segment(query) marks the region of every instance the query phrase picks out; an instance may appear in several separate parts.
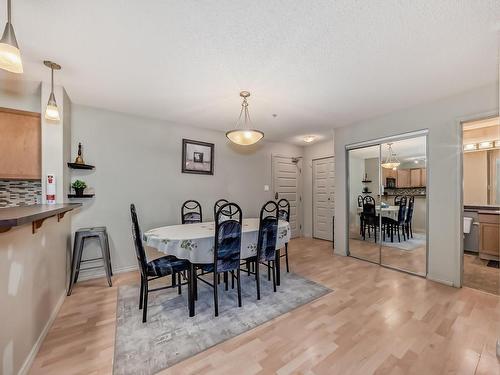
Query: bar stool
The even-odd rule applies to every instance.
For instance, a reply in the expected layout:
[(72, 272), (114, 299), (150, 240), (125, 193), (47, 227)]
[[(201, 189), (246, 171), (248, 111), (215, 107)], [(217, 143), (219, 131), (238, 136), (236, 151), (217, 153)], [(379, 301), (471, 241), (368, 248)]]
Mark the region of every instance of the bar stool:
[[(72, 259), (70, 283), (67, 295), (70, 296), (72, 291), (73, 285), (77, 282), (80, 270), (86, 270), (104, 267), (108, 283), (111, 288), (112, 284), (111, 277), (113, 275), (112, 271), (108, 237), (106, 227), (94, 227), (90, 228), (80, 228), (75, 233), (74, 243)], [(92, 238), (96, 238), (96, 236), (99, 240), (102, 256), (102, 257), (87, 259), (82, 261), (82, 256), (85, 239)], [(81, 263), (92, 261), (100, 260), (103, 259), (103, 265), (84, 268), (80, 268)]]

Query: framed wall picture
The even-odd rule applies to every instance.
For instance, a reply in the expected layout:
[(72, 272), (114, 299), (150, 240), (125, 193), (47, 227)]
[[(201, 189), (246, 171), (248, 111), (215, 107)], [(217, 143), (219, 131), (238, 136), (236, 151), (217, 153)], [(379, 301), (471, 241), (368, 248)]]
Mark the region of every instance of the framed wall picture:
[(204, 174), (213, 175), (214, 167), (214, 144), (205, 142), (183, 139), (182, 142), (182, 173)]

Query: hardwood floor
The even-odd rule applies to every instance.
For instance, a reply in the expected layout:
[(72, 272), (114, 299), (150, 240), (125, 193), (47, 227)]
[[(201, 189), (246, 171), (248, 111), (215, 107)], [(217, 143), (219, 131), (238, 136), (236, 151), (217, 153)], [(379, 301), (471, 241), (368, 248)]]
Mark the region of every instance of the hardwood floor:
[(477, 255), (464, 254), (464, 271), (463, 284), (469, 287), (500, 295), (500, 269), (487, 266), (488, 261), (480, 259)]
[[(289, 246), (291, 270), (335, 290), (331, 293), (241, 335), (213, 347), (166, 370), (162, 374), (385, 374), (500, 374), (500, 363), (495, 354), (496, 339), (500, 337), (500, 297), (467, 288), (456, 289), (352, 258), (332, 255), (331, 243), (317, 240), (296, 239)], [(71, 297), (67, 298), (34, 363), (31, 374), (109, 374), (112, 370), (116, 301), (116, 292), (119, 285), (138, 282), (138, 274), (133, 272), (115, 276), (113, 288), (107, 287), (103, 278), (77, 284)]]

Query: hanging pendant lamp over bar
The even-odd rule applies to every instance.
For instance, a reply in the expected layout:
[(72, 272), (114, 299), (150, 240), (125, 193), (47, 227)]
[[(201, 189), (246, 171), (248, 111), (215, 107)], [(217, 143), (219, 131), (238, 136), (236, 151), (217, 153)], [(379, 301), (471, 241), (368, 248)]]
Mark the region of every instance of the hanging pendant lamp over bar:
[(23, 73), (23, 69), (21, 57), (14, 30), (13, 26), (11, 22), (11, 0), (7, 0), (7, 22), (4, 29), (2, 36), (0, 40), (0, 68), (8, 71), (14, 73)]
[(398, 160), (393, 152), (392, 147), (392, 143), (388, 143), (388, 154), (384, 163), (381, 164), (382, 167), (387, 169), (391, 169), (395, 170), (400, 165), (400, 161)]
[(46, 109), (45, 114), (45, 118), (49, 120), (58, 121), (60, 120), (60, 117), (55, 97), (54, 92), (54, 70), (60, 70), (61, 66), (51, 61), (44, 61), (44, 65), (45, 65), (51, 69), (51, 91)]
[[(250, 115), (249, 115), (247, 98), (250, 96), (250, 92), (246, 91), (241, 91), (240, 95), (243, 99), (242, 106), (239, 118), (236, 124), (236, 129), (231, 131), (226, 132), (226, 137), (232, 142), (239, 145), (245, 146), (254, 144), (261, 140), (264, 136), (263, 132), (251, 128), (251, 124)], [(239, 126), (242, 120), (242, 116), (244, 123), (241, 129)]]

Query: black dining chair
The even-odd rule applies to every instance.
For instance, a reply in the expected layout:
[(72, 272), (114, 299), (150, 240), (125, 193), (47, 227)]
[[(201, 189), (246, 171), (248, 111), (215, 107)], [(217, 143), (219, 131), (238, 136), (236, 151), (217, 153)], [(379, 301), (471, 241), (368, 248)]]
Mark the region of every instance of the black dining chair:
[[(364, 235), (363, 234), (363, 229), (364, 225), (363, 218), (363, 212), (360, 212), (359, 216), (360, 220), (360, 236)], [(363, 207), (364, 199), (365, 198), (361, 195), (358, 195), (357, 199), (358, 207), (361, 208)]]
[(363, 240), (366, 240), (366, 230), (368, 230), (368, 237), (371, 237), (371, 231), (373, 228), (375, 244), (377, 241), (377, 231), (380, 226), (379, 217), (376, 213), (376, 209), (375, 200), (373, 197), (368, 195), (364, 197), (363, 205), (362, 218), (363, 216), (362, 236)]
[(202, 209), (200, 203), (195, 200), (188, 200), (183, 203), (181, 210), (181, 220), (182, 224), (187, 224), (198, 223), (202, 222)]
[(405, 223), (407, 238), (413, 238), (412, 226), (412, 222), (414, 209), (414, 201), (415, 197), (411, 195), (408, 199), (407, 206)]
[(274, 292), (276, 292), (276, 269), (275, 265), (276, 253), (276, 246), (278, 230), (279, 210), (277, 203), (273, 201), (268, 201), (262, 208), (260, 212), (258, 237), (257, 242), (257, 255), (246, 259), (247, 264), (253, 264), (254, 266), (255, 272), (251, 272), (248, 268), (247, 272), (255, 275), (257, 291), (257, 299), (260, 300), (260, 265), (265, 265), (272, 274), (273, 288)]
[(196, 277), (201, 281), (213, 288), (214, 296), (214, 306), (215, 316), (218, 317), (218, 282), (220, 273), (224, 273), (227, 291), (227, 278), (228, 272), (232, 274), (233, 280), (236, 278), (238, 299), (238, 307), (242, 306), (241, 292), (240, 273), (241, 240), (242, 226), (242, 212), (240, 207), (234, 203), (226, 203), (218, 209), (215, 219), (215, 239), (213, 264), (201, 265), (198, 267), (202, 269), (204, 275), (208, 273), (213, 273), (213, 283), (208, 282), (199, 275)]
[[(288, 200), (284, 198), (283, 198), (278, 201), (278, 210), (279, 208), (278, 214), (279, 220), (281, 220), (289, 222), (290, 220), (290, 204)], [(285, 243), (285, 253), (280, 255), (280, 258), (285, 257), (286, 265), (286, 269), (288, 273), (289, 271), (289, 264), (288, 247), (288, 243)]]
[[(131, 203), (130, 208), (132, 223), (132, 233), (135, 247), (136, 255), (139, 267), (141, 280), (139, 304), (139, 309), (143, 309), (143, 316), (142, 320), (144, 324), (147, 319), (147, 312), (148, 296), (149, 292), (178, 287), (178, 293), (181, 294), (181, 287), (187, 283), (181, 281), (181, 273), (189, 269), (189, 262), (186, 260), (182, 260), (170, 255), (161, 257), (152, 261), (148, 262), (146, 256), (141, 236), (135, 205)], [(149, 281), (172, 275), (172, 283), (168, 286), (149, 289)]]
[(404, 197), (401, 195), (396, 195), (394, 198), (394, 206), (399, 206), (399, 204), (400, 200)]
[(385, 217), (383, 218), (383, 222), (391, 236), (391, 242), (393, 242), (394, 236), (394, 231), (395, 229), (398, 237), (398, 242), (402, 242), (401, 241), (400, 233), (402, 232), (403, 236), (403, 240), (406, 240), (406, 220), (405, 222), (406, 214), (407, 196), (402, 196), (398, 203), (398, 214), (396, 219)]
[(219, 210), (224, 204), (229, 203), (229, 201), (225, 199), (220, 199), (216, 201), (214, 205), (214, 222), (217, 215), (217, 213)]

